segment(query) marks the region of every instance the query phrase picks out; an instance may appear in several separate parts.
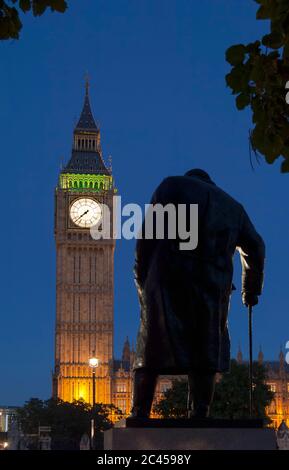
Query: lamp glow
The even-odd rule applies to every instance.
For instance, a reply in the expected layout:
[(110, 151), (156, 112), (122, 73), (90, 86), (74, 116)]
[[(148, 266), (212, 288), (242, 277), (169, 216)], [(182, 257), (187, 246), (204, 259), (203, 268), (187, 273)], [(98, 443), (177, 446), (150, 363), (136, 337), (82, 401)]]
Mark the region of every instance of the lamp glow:
[(91, 357), (89, 360), (89, 366), (93, 368), (94, 368), (98, 367), (99, 363), (99, 360), (95, 357)]

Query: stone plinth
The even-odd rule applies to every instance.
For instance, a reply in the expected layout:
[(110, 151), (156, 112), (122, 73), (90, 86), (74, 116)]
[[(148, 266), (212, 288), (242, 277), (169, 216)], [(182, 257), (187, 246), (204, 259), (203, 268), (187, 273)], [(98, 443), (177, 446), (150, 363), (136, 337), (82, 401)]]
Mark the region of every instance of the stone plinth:
[(128, 418), (117, 423), (113, 428), (104, 432), (104, 449), (107, 450), (274, 450), (277, 448), (275, 430), (262, 427), (262, 420), (197, 420), (193, 419), (189, 420), (170, 420), (150, 419), (144, 420)]

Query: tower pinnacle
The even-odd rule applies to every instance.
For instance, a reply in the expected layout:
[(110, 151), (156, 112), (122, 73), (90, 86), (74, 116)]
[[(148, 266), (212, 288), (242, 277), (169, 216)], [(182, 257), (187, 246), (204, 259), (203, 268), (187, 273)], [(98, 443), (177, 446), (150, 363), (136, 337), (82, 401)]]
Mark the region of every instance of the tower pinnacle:
[(89, 88), (90, 84), (89, 82), (90, 78), (88, 74), (88, 71), (85, 76), (85, 85), (86, 95), (90, 94), (89, 93)]
[(285, 369), (285, 358), (284, 354), (282, 350), (282, 346), (280, 346), (279, 361), (280, 373), (283, 373)]
[(258, 362), (260, 365), (263, 364), (264, 359), (264, 355), (260, 344), (260, 347), (258, 355)]
[(98, 133), (99, 133), (99, 130), (95, 122), (92, 112), (90, 104), (89, 95), (89, 83), (88, 78), (86, 78), (85, 89), (85, 94), (83, 108), (78, 122), (75, 128), (75, 133), (80, 132), (88, 132), (93, 134)]
[(122, 357), (122, 361), (130, 362), (130, 356), (131, 352), (130, 345), (128, 337), (126, 337), (126, 340), (123, 347)]
[(84, 102), (81, 114), (73, 134), (73, 145), (71, 158), (61, 173), (67, 173), (105, 175), (110, 175), (110, 171), (106, 166), (103, 160), (100, 139), (100, 130), (95, 121), (91, 109), (89, 95), (89, 79), (86, 75), (85, 86), (85, 91)]
[(238, 364), (242, 364), (243, 360), (243, 355), (241, 349), (240, 342), (239, 344), (237, 356), (237, 360)]

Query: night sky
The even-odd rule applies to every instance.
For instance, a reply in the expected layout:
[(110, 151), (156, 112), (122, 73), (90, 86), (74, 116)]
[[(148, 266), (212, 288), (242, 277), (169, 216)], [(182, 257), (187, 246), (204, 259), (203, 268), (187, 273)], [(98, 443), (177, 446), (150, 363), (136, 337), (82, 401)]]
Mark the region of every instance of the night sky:
[[(69, 159), (72, 142), (72, 131), (82, 107), (84, 94), (84, 77), (87, 70), (91, 78), (90, 94), (94, 115), (100, 124), (104, 156), (112, 155), (115, 181), (124, 202), (147, 203), (153, 190), (164, 176), (183, 173), (191, 167), (205, 168), (217, 184), (243, 203), (267, 245), (267, 256), (264, 294), (254, 314), (254, 349), (256, 355), (261, 343), (266, 359), (275, 359), (289, 337), (288, 265), (288, 175), (279, 174), (279, 163), (272, 166), (254, 161), (255, 171), (251, 170), (248, 146), (248, 131), (251, 124), (249, 111), (238, 112), (224, 78), (229, 69), (224, 57), (225, 49), (232, 44), (256, 40), (267, 30), (267, 23), (255, 21), (256, 3), (252, 0), (111, 0), (71, 2), (65, 15), (49, 13), (37, 20), (26, 14), (20, 40), (0, 43), (1, 69), (0, 83), (1, 181), (1, 246), (0, 405), (19, 405), (32, 396), (47, 398), (51, 395), (51, 374), (54, 356), (55, 282), (55, 253), (53, 229), (54, 205), (54, 190), (61, 164)], [(115, 261), (115, 355), (119, 356), (126, 336), (135, 341), (139, 311), (132, 273), (134, 250), (134, 240), (117, 242)], [(233, 296), (229, 320), (232, 342), (232, 354), (236, 355), (239, 341), (247, 356), (247, 313), (240, 300), (240, 267), (237, 259), (234, 283), (238, 289)]]

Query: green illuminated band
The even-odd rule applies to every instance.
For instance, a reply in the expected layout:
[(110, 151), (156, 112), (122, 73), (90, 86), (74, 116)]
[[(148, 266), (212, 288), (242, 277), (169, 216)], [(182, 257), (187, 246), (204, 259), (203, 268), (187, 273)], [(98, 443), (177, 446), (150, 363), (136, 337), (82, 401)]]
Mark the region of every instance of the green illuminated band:
[(82, 174), (73, 174), (69, 173), (63, 174), (63, 172), (60, 176), (59, 183), (61, 188), (64, 189), (80, 191), (83, 190), (97, 191), (108, 190), (113, 189), (113, 177), (109, 175)]

